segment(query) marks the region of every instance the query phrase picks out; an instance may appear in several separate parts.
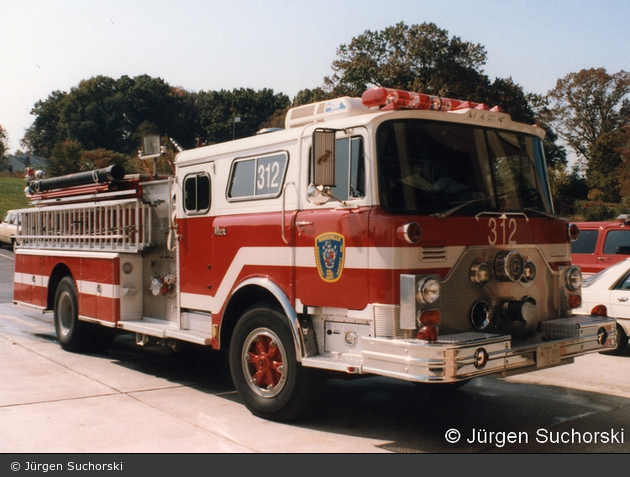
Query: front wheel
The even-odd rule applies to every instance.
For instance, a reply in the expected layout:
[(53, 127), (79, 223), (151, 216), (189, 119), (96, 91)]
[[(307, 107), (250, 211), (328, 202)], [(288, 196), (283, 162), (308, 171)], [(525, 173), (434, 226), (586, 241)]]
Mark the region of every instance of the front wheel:
[(229, 353), (230, 369), (234, 385), (245, 406), (256, 416), (275, 421), (292, 421), (298, 419), (314, 402), (317, 392), (323, 384), (315, 370), (303, 367), (296, 361), (296, 351), (292, 334), (286, 318), (282, 313), (269, 306), (258, 306), (249, 309), (242, 316), (237, 324), (232, 337)]

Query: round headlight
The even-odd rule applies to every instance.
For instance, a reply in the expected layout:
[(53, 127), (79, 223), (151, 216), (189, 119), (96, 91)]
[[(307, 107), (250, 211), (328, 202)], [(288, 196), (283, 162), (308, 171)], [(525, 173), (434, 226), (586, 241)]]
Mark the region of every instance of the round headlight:
[(439, 300), (441, 287), (439, 282), (435, 278), (429, 277), (418, 282), (417, 286), (416, 297), (419, 302), (424, 304), (431, 305), (435, 303)]
[(581, 286), (582, 282), (582, 277), (581, 270), (577, 267), (570, 267), (566, 274), (566, 285), (569, 290), (574, 292), (578, 290)]

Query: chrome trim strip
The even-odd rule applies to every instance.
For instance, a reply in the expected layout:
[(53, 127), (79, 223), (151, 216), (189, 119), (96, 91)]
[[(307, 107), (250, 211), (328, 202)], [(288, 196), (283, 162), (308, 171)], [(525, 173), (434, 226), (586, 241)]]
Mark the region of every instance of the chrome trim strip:
[[(509, 335), (495, 335), (477, 332), (460, 333), (440, 336), (436, 343), (413, 339), (398, 340), (375, 338), (363, 338), (362, 372), (376, 374), (410, 381), (427, 382), (454, 382), (491, 374), (507, 375), (569, 363), (578, 356), (611, 348), (616, 340), (615, 319), (582, 316), (552, 320), (548, 324), (557, 332), (550, 340), (513, 347), (514, 343)], [(604, 346), (599, 343), (603, 329), (608, 337)], [(481, 352), (485, 365), (479, 365)], [(561, 336), (557, 330), (565, 328)]]

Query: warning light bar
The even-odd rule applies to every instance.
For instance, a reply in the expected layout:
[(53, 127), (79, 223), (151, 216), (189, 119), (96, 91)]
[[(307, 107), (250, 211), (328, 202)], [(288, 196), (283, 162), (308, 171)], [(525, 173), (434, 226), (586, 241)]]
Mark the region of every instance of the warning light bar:
[(485, 104), (439, 97), (426, 94), (405, 91), (381, 87), (367, 90), (364, 92), (361, 99), (364, 106), (369, 107), (377, 107), (384, 110), (409, 109), (424, 110), (449, 111), (474, 108), (480, 110), (489, 110), (493, 112), (503, 112), (501, 108), (497, 106), (491, 109)]

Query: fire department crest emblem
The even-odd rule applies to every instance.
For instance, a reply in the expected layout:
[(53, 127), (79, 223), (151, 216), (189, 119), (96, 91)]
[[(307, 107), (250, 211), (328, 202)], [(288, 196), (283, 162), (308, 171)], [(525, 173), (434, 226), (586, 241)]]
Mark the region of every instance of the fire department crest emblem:
[(315, 239), (315, 258), (320, 276), (324, 281), (331, 282), (337, 281), (340, 277), (343, 271), (345, 250), (345, 240), (343, 235), (331, 232), (320, 235)]

